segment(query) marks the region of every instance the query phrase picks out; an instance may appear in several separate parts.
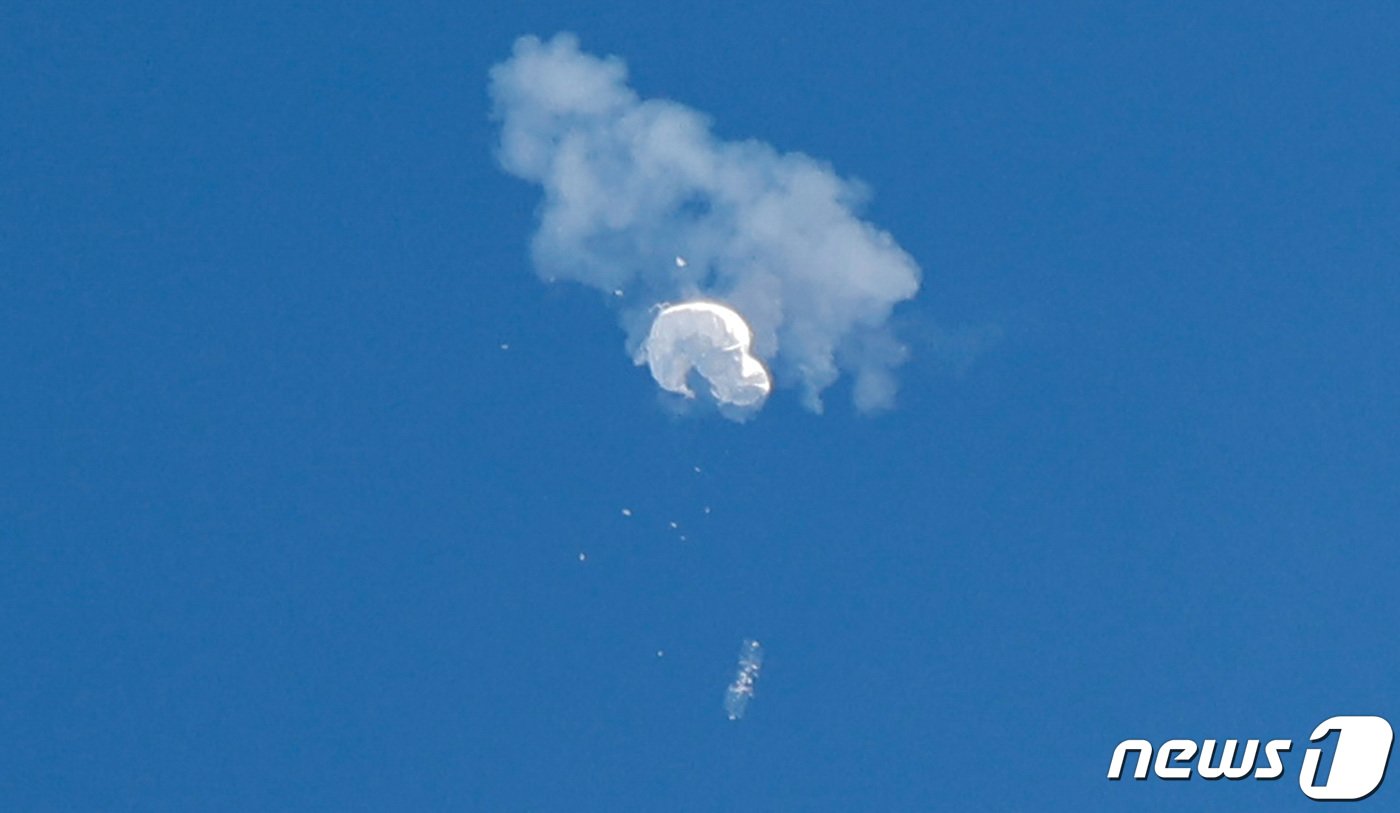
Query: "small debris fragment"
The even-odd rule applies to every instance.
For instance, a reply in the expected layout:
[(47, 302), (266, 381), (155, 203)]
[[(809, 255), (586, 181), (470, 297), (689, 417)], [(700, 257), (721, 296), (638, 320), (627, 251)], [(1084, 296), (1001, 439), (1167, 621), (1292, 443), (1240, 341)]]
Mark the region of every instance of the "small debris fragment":
[(630, 508), (621, 508), (621, 514), (625, 517), (632, 517), (632, 512)]

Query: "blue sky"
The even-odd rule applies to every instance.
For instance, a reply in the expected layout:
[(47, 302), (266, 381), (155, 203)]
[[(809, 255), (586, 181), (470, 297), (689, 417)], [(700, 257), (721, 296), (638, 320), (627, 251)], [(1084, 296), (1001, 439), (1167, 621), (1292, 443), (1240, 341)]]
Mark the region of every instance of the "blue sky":
[[(335, 7), (39, 4), (0, 11), (0, 602), (0, 792), (5, 810), (1305, 810), (1297, 769), (1312, 726), (1337, 713), (1400, 717), (1400, 545), (1400, 273), (1400, 13), (1386, 3), (1102, 4), (712, 4), (354, 4)], [(860, 416), (841, 381), (819, 417), (783, 388), (751, 422), (673, 415), (623, 349), (624, 333), (596, 291), (541, 282), (527, 256), (540, 193), (497, 167), (485, 76), (519, 35), (576, 31), (585, 50), (626, 58), (634, 88), (706, 111), (719, 135), (813, 154), (874, 190), (864, 216), (891, 232), (924, 270), (923, 290), (893, 320), (910, 351), (894, 412)], [(1106, 782), (1113, 745), (1130, 738), (1294, 739), (1280, 782)], [(722, 698), (745, 637), (763, 641), (767, 660), (745, 720), (727, 721)], [(1361, 805), (1383, 810), (1398, 792), (1394, 779)]]

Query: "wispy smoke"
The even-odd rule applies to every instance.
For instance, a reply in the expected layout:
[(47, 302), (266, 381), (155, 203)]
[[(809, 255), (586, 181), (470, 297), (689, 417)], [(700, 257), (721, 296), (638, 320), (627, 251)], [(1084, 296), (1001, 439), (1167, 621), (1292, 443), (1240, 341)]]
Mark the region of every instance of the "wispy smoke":
[(808, 408), (821, 410), (820, 394), (844, 372), (854, 375), (853, 396), (864, 411), (890, 406), (895, 390), (892, 371), (906, 355), (886, 325), (894, 304), (912, 297), (920, 286), (918, 265), (887, 234), (855, 216), (865, 191), (820, 162), (799, 153), (781, 153), (760, 141), (724, 142), (713, 136), (705, 115), (667, 99), (642, 100), (627, 85), (626, 67), (619, 59), (582, 53), (574, 36), (561, 33), (545, 43), (528, 36), (516, 41), (512, 57), (490, 70), (494, 116), (501, 124), (500, 162), (508, 172), (543, 186), (544, 198), (531, 250), (538, 272), (548, 280), (577, 280), (606, 292), (620, 304), (634, 357), (650, 329), (654, 305), (682, 300), (719, 301), (741, 313), (754, 332), (754, 353), (769, 364), (779, 385), (799, 385)]

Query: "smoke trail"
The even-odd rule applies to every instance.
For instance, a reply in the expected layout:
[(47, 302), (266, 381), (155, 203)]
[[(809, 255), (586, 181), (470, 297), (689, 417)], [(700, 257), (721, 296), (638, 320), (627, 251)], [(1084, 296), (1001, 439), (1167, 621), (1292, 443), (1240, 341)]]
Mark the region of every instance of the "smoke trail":
[(757, 679), (762, 666), (763, 658), (762, 648), (758, 641), (746, 638), (741, 647), (738, 669), (734, 680), (726, 690), (725, 701), (725, 709), (730, 720), (738, 720), (744, 716), (748, 703), (755, 693)]
[(758, 141), (726, 142), (715, 138), (704, 115), (672, 101), (640, 98), (627, 85), (622, 61), (582, 53), (574, 36), (561, 33), (545, 43), (532, 36), (517, 40), (511, 57), (490, 70), (493, 116), (502, 125), (499, 158), (505, 171), (543, 186), (544, 197), (531, 253), (538, 272), (548, 280), (573, 280), (598, 288), (620, 303), (631, 354), (636, 358), (651, 326), (652, 307), (658, 303), (701, 300), (721, 302), (739, 313), (753, 331), (753, 353), (770, 364), (778, 384), (798, 386), (809, 409), (821, 411), (820, 393), (845, 372), (853, 375), (856, 406), (867, 411), (891, 405), (895, 389), (892, 371), (906, 355), (886, 324), (894, 305), (915, 295), (919, 284), (919, 267), (887, 234), (855, 216), (864, 190), (837, 175), (825, 164), (798, 153), (781, 153)]

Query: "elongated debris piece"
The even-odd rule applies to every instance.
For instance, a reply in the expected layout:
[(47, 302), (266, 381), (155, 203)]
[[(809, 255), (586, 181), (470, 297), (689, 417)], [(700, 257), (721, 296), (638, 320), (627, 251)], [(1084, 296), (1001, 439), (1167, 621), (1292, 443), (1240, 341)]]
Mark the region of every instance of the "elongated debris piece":
[(735, 680), (728, 687), (725, 697), (725, 710), (730, 720), (740, 720), (744, 715), (748, 704), (755, 693), (755, 686), (763, 663), (763, 653), (761, 645), (757, 640), (745, 639), (741, 647)]

